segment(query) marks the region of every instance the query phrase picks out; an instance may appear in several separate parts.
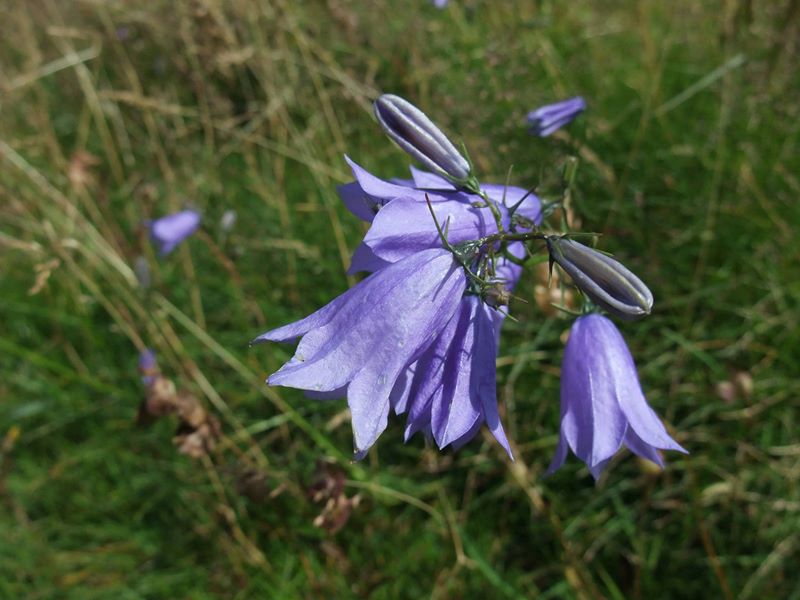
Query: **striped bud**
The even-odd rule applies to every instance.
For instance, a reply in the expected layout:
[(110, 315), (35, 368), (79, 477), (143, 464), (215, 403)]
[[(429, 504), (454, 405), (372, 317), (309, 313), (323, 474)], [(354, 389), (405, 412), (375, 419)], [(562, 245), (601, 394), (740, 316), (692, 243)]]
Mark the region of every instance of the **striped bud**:
[(546, 239), (551, 260), (556, 262), (572, 279), (576, 286), (594, 302), (611, 314), (625, 320), (635, 320), (650, 313), (653, 305), (653, 296), (645, 284), (634, 274), (618, 261), (598, 251), (570, 239), (554, 237)]
[(410, 155), (431, 170), (456, 182), (466, 181), (470, 176), (470, 165), (445, 135), (424, 113), (403, 98), (389, 94), (384, 94), (375, 101), (373, 107), (376, 118), (389, 137)]

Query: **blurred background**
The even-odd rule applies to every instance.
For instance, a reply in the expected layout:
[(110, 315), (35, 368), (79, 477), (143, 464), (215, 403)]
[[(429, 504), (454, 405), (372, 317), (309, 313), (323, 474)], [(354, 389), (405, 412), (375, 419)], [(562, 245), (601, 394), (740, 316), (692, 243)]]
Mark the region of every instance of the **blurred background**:
[[(0, 14), (0, 598), (800, 598), (799, 264), (800, 186), (800, 3), (794, 0), (564, 2), (453, 0), (441, 11), (426, 0), (152, 0), (3, 0)], [(506, 322), (498, 362), (500, 400), (516, 463), (483, 434), (458, 453), (438, 452), (418, 437), (403, 445), (401, 420), (395, 419), (363, 463), (351, 463), (352, 439), (345, 402), (313, 402), (295, 390), (266, 387), (264, 379), (292, 355), (292, 345), (247, 346), (257, 334), (310, 313), (358, 281), (343, 274), (364, 227), (339, 202), (335, 185), (351, 180), (344, 153), (384, 178), (407, 176), (407, 158), (384, 137), (370, 115), (370, 101), (381, 92), (397, 92), (420, 106), (455, 139), (464, 141), (483, 181), (510, 182), (557, 194), (566, 157), (579, 158), (573, 201), (576, 219), (649, 284), (657, 301), (652, 317), (621, 328), (637, 360), (646, 396), (690, 456), (669, 453), (663, 472), (623, 451), (597, 484), (574, 457), (554, 477), (542, 478), (558, 439), (558, 370), (568, 321), (550, 309), (544, 273), (530, 268), (517, 293), (531, 302), (512, 307), (519, 323)], [(202, 212), (202, 227), (168, 257), (160, 258), (148, 239), (146, 221), (188, 207)], [(545, 140), (527, 134), (524, 115), (539, 105), (581, 94), (589, 110), (567, 129)], [(186, 411), (159, 417), (137, 367), (139, 353), (155, 349), (166, 398), (180, 398)]]

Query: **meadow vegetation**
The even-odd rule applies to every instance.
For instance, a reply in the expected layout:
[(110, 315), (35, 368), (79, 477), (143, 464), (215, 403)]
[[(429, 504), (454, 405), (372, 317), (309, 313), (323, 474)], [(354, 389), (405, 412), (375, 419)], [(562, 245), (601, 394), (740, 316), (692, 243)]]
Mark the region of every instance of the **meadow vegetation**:
[[(800, 225), (800, 3), (794, 0), (560, 2), (455, 0), (439, 11), (426, 0), (250, 0), (100, 1), (10, 0), (0, 5), (0, 536), (0, 597), (7, 598), (716, 598), (800, 598), (800, 414), (798, 407), (800, 348), (800, 257), (795, 236)], [(401, 421), (394, 420), (364, 462), (351, 462), (352, 437), (344, 402), (311, 401), (295, 390), (267, 387), (263, 380), (291, 356), (291, 345), (247, 346), (256, 335), (314, 311), (358, 280), (343, 273), (364, 229), (340, 204), (335, 186), (351, 180), (344, 153), (382, 177), (406, 177), (407, 158), (387, 141), (373, 120), (369, 103), (381, 92), (398, 93), (418, 104), (455, 139), (464, 141), (483, 181), (510, 182), (558, 195), (566, 156), (579, 158), (572, 200), (583, 230), (610, 234), (601, 242), (647, 282), (655, 295), (655, 312), (641, 323), (620, 326), (637, 360), (645, 393), (689, 456), (669, 454), (664, 472), (623, 452), (595, 486), (585, 466), (573, 458), (554, 477), (542, 478), (558, 440), (558, 368), (569, 321), (535, 300), (547, 276), (530, 269), (516, 292), (531, 303), (511, 305), (518, 322), (506, 322), (498, 362), (498, 392), (516, 463), (484, 434), (457, 453), (436, 451), (418, 437), (403, 445)], [(176, 452), (174, 417), (136, 424), (144, 389), (135, 365), (145, 347), (156, 350), (161, 370), (220, 421), (222, 436), (213, 451), (194, 458)], [(202, 229), (164, 260), (155, 255), (143, 222), (187, 206), (203, 212)], [(524, 115), (541, 104), (581, 94), (590, 108), (572, 126), (546, 140), (528, 135)], [(139, 256), (150, 266), (150, 287), (142, 288), (133, 269)], [(219, 224), (229, 210), (238, 217), (229, 230)]]

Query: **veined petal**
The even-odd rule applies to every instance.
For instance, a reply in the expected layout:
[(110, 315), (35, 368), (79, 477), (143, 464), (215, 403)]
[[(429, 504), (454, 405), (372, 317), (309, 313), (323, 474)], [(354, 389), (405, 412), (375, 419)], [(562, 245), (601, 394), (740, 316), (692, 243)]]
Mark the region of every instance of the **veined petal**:
[(432, 404), (441, 397), (445, 372), (445, 362), (448, 349), (456, 333), (458, 310), (451, 319), (433, 344), (421, 355), (416, 363), (412, 381), (409, 386), (408, 415), (405, 436), (406, 441), (418, 431), (431, 431), (431, 424)]
[(480, 300), (474, 296), (468, 296), (463, 299), (458, 310), (440, 339), (445, 338), (445, 332), (451, 332), (452, 336), (447, 341), (446, 347), (442, 348), (443, 370), (441, 395), (432, 403), (431, 418), (431, 427), (433, 436), (438, 446), (443, 448), (460, 438), (478, 422), (482, 422), (481, 404), (470, 388), (470, 377), (473, 367), (476, 321)]
[(270, 377), (269, 384), (324, 391), (343, 386), (361, 370), (385, 364), (380, 359), (389, 350), (395, 356), (403, 356), (403, 367), (423, 344), (429, 344), (437, 331), (434, 327), (441, 311), (451, 316), (466, 285), (465, 276), (448, 251), (437, 249), (421, 252), (374, 274), (356, 286), (344, 306), (337, 311), (326, 325), (309, 331), (300, 341), (293, 359)]
[[(423, 203), (426, 201), (426, 196), (432, 201), (460, 200), (468, 203), (479, 200), (477, 196), (447, 188), (435, 189), (419, 189), (419, 186), (410, 187), (404, 183), (391, 183), (375, 176), (345, 155), (346, 160), (351, 168), (357, 184), (370, 201), (374, 204), (377, 209), (395, 198), (411, 198)], [(352, 195), (351, 188), (347, 188), (346, 193)]]
[(491, 308), (481, 303), (477, 312), (475, 335), (475, 345), (471, 377), (471, 388), (477, 395), (482, 405), (484, 418), (489, 429), (495, 438), (506, 451), (510, 459), (513, 460), (513, 454), (499, 417), (496, 392), (496, 368), (495, 364), (497, 355), (496, 334), (493, 326), (494, 321), (490, 313)]
[(609, 319), (598, 314), (580, 316), (573, 325), (564, 355), (561, 377), (561, 436), (549, 472), (558, 468), (565, 460), (567, 444), (586, 464), (596, 479), (622, 443), (638, 455), (662, 465), (663, 461), (657, 449), (670, 449), (686, 452), (668, 434), (662, 423), (646, 402), (639, 383), (634, 362), (621, 334)]
[(414, 361), (400, 374), (390, 394), (390, 402), (396, 414), (400, 415), (406, 412), (414, 378), (415, 372), (417, 368), (418, 361)]
[(664, 464), (663, 459), (656, 448), (645, 442), (629, 426), (624, 439), (624, 443), (633, 453), (654, 463), (663, 468)]
[[(369, 246), (377, 257), (390, 262), (394, 262), (426, 248), (441, 248), (442, 244), (427, 203), (405, 198), (397, 198), (382, 208), (364, 239), (364, 243)], [(440, 225), (444, 229), (447, 223), (447, 240), (453, 244), (477, 238), (497, 231), (496, 224), (489, 209), (479, 209), (459, 201), (440, 201), (431, 203)]]
[(414, 185), (418, 188), (441, 190), (454, 191), (457, 189), (447, 180), (439, 175), (422, 170), (417, 168), (412, 165), (410, 168), (412, 175)]
[(642, 391), (633, 359), (622, 335), (610, 320), (597, 316), (592, 327), (598, 331), (604, 346), (604, 354), (608, 369), (614, 373), (613, 382), (615, 395), (621, 410), (633, 431), (642, 441), (657, 448), (687, 452), (670, 437), (658, 416), (648, 404)]
[(541, 224), (543, 218), (541, 202), (534, 193), (519, 187), (491, 184), (485, 184), (482, 187), (490, 198), (502, 203), (508, 210), (516, 206), (516, 214), (522, 216), (538, 225)]
[(316, 328), (322, 327), (328, 323), (336, 314), (340, 310), (346, 306), (350, 299), (355, 294), (356, 287), (348, 290), (320, 309), (303, 319), (269, 331), (262, 334), (251, 341), (251, 345), (271, 341), (279, 342), (290, 341), (299, 337)]
[(377, 205), (395, 198), (404, 197), (410, 193), (411, 188), (390, 183), (375, 176), (345, 155), (345, 159), (350, 166), (357, 183), (362, 188), (363, 192), (374, 199)]
[(360, 184), (356, 182), (349, 183), (337, 186), (337, 192), (348, 210), (355, 216), (364, 221), (371, 222), (382, 204), (365, 192)]
[[(511, 291), (515, 288), (518, 283), (522, 273), (522, 266), (501, 257), (496, 260), (495, 269), (495, 279), (505, 283), (505, 287)], [(513, 242), (508, 245), (507, 249), (510, 254), (519, 258), (524, 258), (526, 254), (525, 248), (523, 242)]]
[(616, 398), (614, 384), (615, 374), (606, 361), (603, 341), (585, 321), (592, 316), (577, 319), (573, 325), (565, 348), (561, 378), (561, 402), (565, 412), (562, 422), (562, 429), (573, 452), (591, 467), (613, 456), (621, 445), (627, 424)]
[(567, 438), (562, 425), (555, 453), (545, 474), (547, 476), (551, 475), (557, 471), (563, 464), (568, 456), (569, 449), (569, 445)]

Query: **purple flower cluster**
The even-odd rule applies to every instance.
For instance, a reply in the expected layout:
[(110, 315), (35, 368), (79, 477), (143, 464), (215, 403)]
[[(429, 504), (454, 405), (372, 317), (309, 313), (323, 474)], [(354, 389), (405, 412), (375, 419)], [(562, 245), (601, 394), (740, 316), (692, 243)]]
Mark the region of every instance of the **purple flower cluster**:
[[(497, 403), (495, 362), (508, 299), (522, 276), (522, 264), (544, 245), (551, 258), (584, 294), (584, 314), (574, 321), (562, 362), (561, 437), (549, 472), (559, 469), (571, 449), (596, 478), (621, 446), (662, 466), (659, 450), (686, 451), (672, 439), (644, 398), (632, 357), (620, 333), (609, 319), (595, 312), (600, 309), (628, 321), (650, 313), (654, 298), (644, 283), (618, 261), (553, 230), (545, 221), (549, 209), (537, 196), (518, 187), (479, 184), (470, 164), (427, 116), (402, 98), (384, 94), (375, 103), (375, 115), (391, 140), (434, 173), (411, 168), (411, 179), (381, 180), (345, 156), (355, 179), (337, 190), (349, 211), (370, 226), (353, 255), (348, 273), (367, 272), (364, 280), (308, 317), (262, 334), (254, 342), (299, 340), (293, 357), (267, 379), (269, 384), (304, 389), (309, 397), (322, 400), (346, 397), (351, 410), (355, 457), (361, 459), (385, 429), (391, 412), (406, 416), (405, 439), (421, 431), (440, 448), (459, 448), (473, 438), (484, 424), (513, 460), (511, 447), (503, 429)], [(531, 113), (541, 135), (548, 135), (584, 109), (583, 99), (578, 98)]]
[[(448, 242), (456, 244), (497, 232), (497, 225), (489, 208), (476, 206), (482, 200), (477, 195), (457, 190), (443, 177), (412, 168), (412, 180), (386, 181), (374, 176), (347, 157), (356, 181), (340, 187), (339, 192), (350, 213), (372, 224), (353, 256), (350, 273), (365, 271), (373, 274), (350, 290), (306, 319), (265, 333), (254, 341), (287, 341), (301, 337), (293, 358), (268, 379), (268, 383), (304, 389), (314, 398), (346, 397), (351, 410), (357, 458), (363, 456), (387, 425), (389, 413), (407, 414), (405, 439), (420, 431), (433, 438), (439, 447), (459, 447), (474, 437), (484, 422), (510, 456), (511, 451), (498, 414), (495, 379), (495, 363), (500, 326), (505, 316), (468, 291), (468, 278), (450, 251), (443, 248), (431, 215), (431, 209), (439, 222), (448, 224)], [(542, 219), (539, 199), (521, 188), (487, 185), (482, 190), (497, 203), (507, 227), (512, 219), (510, 207), (516, 207), (515, 214), (536, 224)], [(519, 278), (522, 269), (504, 258), (497, 263), (494, 279), (512, 290)]]

